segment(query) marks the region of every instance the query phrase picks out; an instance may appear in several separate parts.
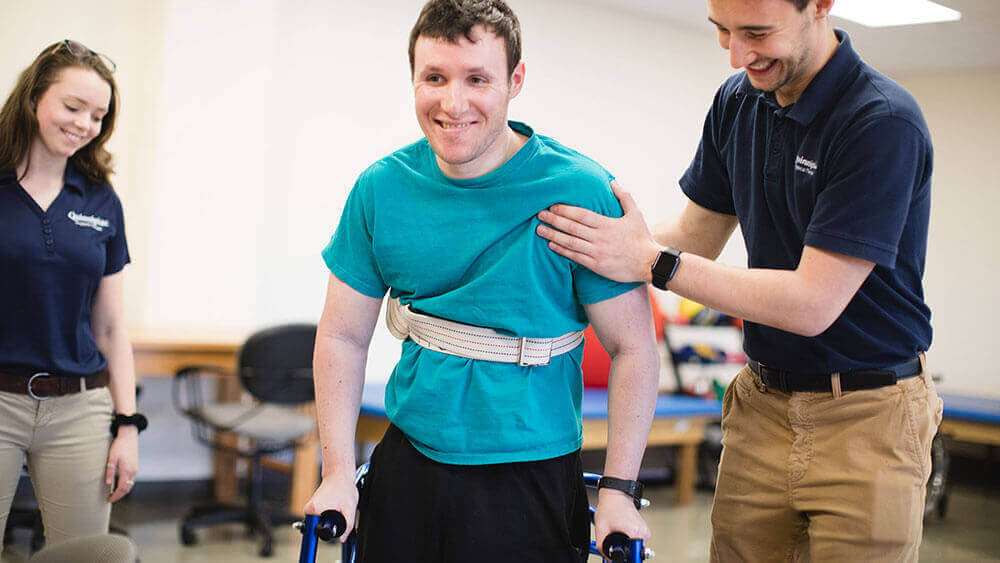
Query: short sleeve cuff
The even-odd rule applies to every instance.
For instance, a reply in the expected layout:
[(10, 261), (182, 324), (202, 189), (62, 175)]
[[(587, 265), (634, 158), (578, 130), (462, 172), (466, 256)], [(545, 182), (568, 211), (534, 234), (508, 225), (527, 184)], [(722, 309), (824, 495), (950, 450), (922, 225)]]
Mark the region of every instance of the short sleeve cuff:
[(126, 255), (122, 261), (111, 264), (108, 264), (103, 275), (107, 276), (115, 274), (123, 270), (125, 266), (131, 263), (130, 255)]
[(353, 289), (367, 296), (377, 299), (383, 298), (388, 289), (385, 285), (378, 283), (367, 282), (363, 280), (359, 276), (348, 270), (340, 263), (336, 261), (333, 253), (324, 251), (322, 254), (324, 260), (328, 268), (333, 275)]
[(679, 181), (680, 186), (684, 194), (693, 202), (702, 207), (711, 211), (728, 215), (736, 215), (731, 199), (727, 202), (715, 201), (710, 198), (704, 193), (699, 191), (695, 182), (687, 172)]
[(608, 285), (601, 287), (591, 288), (585, 291), (577, 290), (577, 296), (581, 304), (588, 305), (608, 300), (617, 297), (643, 285), (642, 283), (631, 283), (625, 284), (612, 282), (612, 285)]
[(807, 231), (804, 243), (808, 246), (870, 261), (888, 268), (894, 268), (897, 254), (896, 249), (849, 238), (842, 235), (811, 229)]

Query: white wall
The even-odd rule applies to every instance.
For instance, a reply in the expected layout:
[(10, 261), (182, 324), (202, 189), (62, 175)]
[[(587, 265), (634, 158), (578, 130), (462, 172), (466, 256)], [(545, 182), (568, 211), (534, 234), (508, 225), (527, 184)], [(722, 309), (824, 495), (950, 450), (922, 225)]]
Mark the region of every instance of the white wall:
[(1000, 89), (1000, 68), (976, 72), (914, 73), (894, 77), (915, 96), (923, 110), (931, 132), (935, 150), (930, 228), (925, 283), (926, 299), (932, 310), (934, 341), (928, 356), (930, 368), (943, 376), (941, 389), (977, 395), (1000, 396), (1000, 375), (991, 351), (997, 344), (996, 324), (1000, 317), (1000, 302), (995, 291), (997, 278), (1000, 273), (1000, 237), (996, 233), (997, 211), (1000, 207), (1000, 176), (996, 174), (997, 148), (1000, 143), (1000, 108), (997, 104), (997, 93)]

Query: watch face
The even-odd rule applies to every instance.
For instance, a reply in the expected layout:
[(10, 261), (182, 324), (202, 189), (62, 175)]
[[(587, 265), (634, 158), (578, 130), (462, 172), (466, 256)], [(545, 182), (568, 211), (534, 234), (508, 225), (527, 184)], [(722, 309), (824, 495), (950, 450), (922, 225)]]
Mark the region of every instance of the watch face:
[(680, 252), (672, 248), (667, 248), (662, 250), (653, 265), (652, 270), (652, 282), (654, 286), (660, 289), (666, 289), (666, 285), (673, 277), (678, 264)]

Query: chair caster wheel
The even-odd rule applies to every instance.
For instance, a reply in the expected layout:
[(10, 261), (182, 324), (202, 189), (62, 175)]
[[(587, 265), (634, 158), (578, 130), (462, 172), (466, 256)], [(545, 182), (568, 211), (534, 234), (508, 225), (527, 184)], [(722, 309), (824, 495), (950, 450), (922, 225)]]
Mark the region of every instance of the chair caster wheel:
[(182, 526), (180, 529), (180, 540), (183, 545), (188, 546), (195, 545), (197, 542), (196, 536), (192, 530), (186, 527)]

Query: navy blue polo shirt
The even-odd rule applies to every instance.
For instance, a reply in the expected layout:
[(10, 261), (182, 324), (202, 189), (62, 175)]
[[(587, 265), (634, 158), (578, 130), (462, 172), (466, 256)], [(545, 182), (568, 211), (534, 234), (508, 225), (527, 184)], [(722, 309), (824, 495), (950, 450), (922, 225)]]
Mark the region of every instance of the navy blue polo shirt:
[(929, 218), (932, 148), (929, 132), (916, 100), (900, 86), (863, 62), (853, 49), (846, 33), (836, 30), (840, 46), (795, 103), (781, 108), (772, 94), (754, 89), (743, 71), (727, 80), (717, 92), (695, 158), (679, 182), (684, 192), (694, 202), (715, 212), (736, 215), (746, 243), (749, 268), (796, 269), (805, 245), (875, 262), (876, 266), (842, 314), (827, 331), (811, 339), (755, 323), (746, 323), (744, 347), (749, 357), (772, 366), (790, 370), (832, 372), (888, 366), (905, 361), (928, 348), (931, 341), (930, 311), (924, 302), (922, 286)]
[(14, 172), (0, 173), (0, 227), (4, 240), (0, 249), (0, 369), (16, 372), (28, 370), (70, 375), (89, 375), (106, 367), (107, 361), (97, 348), (91, 326), (91, 309), (94, 297), (103, 277), (120, 271), (130, 260), (126, 242), (122, 208), (117, 196), (108, 184), (90, 181), (77, 171), (71, 162), (67, 165), (64, 187), (45, 212), (19, 184)]

